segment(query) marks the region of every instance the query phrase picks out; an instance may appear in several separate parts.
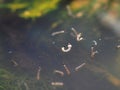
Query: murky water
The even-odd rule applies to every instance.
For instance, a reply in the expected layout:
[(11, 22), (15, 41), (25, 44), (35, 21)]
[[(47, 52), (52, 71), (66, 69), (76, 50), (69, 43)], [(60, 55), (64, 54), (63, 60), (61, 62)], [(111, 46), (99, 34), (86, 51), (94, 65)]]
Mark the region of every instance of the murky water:
[[(0, 67), (5, 69), (9, 71), (17, 77), (18, 77), (16, 81), (19, 82), (16, 86), (17, 86), (21, 89), (18, 90), (43, 90), (39, 87), (45, 87), (44, 90), (86, 90), (90, 89), (91, 90), (119, 90), (120, 88), (120, 73), (119, 68), (120, 60), (119, 62), (120, 49), (115, 47), (120, 44), (119, 37), (109, 29), (101, 24), (98, 19), (95, 18), (91, 19), (71, 19), (71, 17), (68, 18), (69, 19), (70, 18), (70, 20), (62, 20), (62, 23), (56, 27), (55, 28), (51, 28), (51, 23), (53, 23), (52, 16), (45, 16), (45, 17), (39, 20), (32, 24), (28, 24), (23, 25), (21, 20), (21, 28), (16, 27), (14, 28), (13, 29), (14, 25), (10, 24), (7, 29), (5, 26), (7, 21), (2, 23), (0, 33), (0, 61), (1, 65)], [(72, 27), (75, 28), (78, 33), (82, 33), (83, 40), (79, 41), (77, 41), (75, 36), (70, 34), (73, 33), (71, 29)], [(97, 45), (93, 48), (99, 52), (95, 54), (95, 56), (91, 58), (91, 47), (95, 45), (94, 44), (93, 40), (97, 41)], [(36, 77), (37, 71), (39, 66), (41, 67), (40, 78), (40, 82), (35, 79)], [(72, 47), (69, 52), (64, 52), (60, 49), (63, 47), (66, 49), (68, 48), (67, 46), (69, 42), (72, 46)], [(60, 82), (64, 83), (64, 85), (59, 87), (53, 86), (52, 87), (51, 82)], [(54, 70), (59, 70), (63, 72), (64, 72), (64, 76), (62, 77), (58, 74), (53, 73)], [(57, 35), (53, 36), (50, 35), (54, 32), (60, 31), (62, 30), (66, 31), (64, 32), (66, 33), (61, 33)], [(81, 68), (77, 71), (75, 71), (75, 68), (81, 64), (86, 62), (86, 65)], [(66, 70), (63, 65), (65, 64), (70, 71), (70, 75), (68, 75)], [(44, 22), (47, 20), (49, 22)]]

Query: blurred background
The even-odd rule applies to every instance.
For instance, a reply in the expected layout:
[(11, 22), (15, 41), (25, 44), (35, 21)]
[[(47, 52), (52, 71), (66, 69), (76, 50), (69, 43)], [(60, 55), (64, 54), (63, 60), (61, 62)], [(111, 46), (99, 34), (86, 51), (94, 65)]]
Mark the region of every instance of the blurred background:
[[(120, 90), (120, 0), (0, 0), (0, 90)], [(86, 64), (82, 66), (81, 65), (77, 72), (75, 69), (76, 67), (84, 63)], [(64, 76), (60, 76), (61, 74), (54, 71), (58, 70), (65, 74)], [(51, 84), (54, 82), (54, 83), (59, 83), (55, 85)], [(69, 75), (68, 70), (71, 73)], [(71, 45), (73, 47), (68, 47)], [(66, 65), (65, 69), (64, 65)]]

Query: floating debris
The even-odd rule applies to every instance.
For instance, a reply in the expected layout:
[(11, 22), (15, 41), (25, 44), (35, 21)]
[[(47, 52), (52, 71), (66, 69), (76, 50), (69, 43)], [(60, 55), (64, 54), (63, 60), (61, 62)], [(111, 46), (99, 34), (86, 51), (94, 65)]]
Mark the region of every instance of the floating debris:
[(61, 50), (64, 52), (69, 52), (71, 50), (72, 46), (69, 42), (66, 49), (64, 48), (66, 47), (62, 47)]
[(51, 85), (56, 86), (63, 86), (65, 84), (62, 82), (51, 82)]
[(37, 80), (40, 80), (40, 75), (41, 67), (39, 65), (36, 77)]
[(65, 64), (63, 65), (65, 69), (67, 74), (70, 75), (70, 71), (66, 65)]
[(11, 60), (11, 61), (14, 65), (15, 67), (19, 65), (18, 64), (15, 60)]
[(64, 76), (64, 72), (63, 72), (59, 70), (54, 70), (54, 73), (57, 73), (61, 75), (62, 76)]
[(96, 53), (97, 55), (98, 51), (94, 51), (94, 47), (91, 47), (91, 58), (95, 58), (94, 57)]
[(66, 31), (63, 30), (61, 31), (53, 32), (51, 35), (53, 36), (64, 33)]
[(97, 46), (97, 41), (93, 40), (94, 45)]
[(77, 71), (81, 68), (86, 65), (86, 63), (82, 63), (82, 64), (76, 67), (75, 70), (76, 71)]

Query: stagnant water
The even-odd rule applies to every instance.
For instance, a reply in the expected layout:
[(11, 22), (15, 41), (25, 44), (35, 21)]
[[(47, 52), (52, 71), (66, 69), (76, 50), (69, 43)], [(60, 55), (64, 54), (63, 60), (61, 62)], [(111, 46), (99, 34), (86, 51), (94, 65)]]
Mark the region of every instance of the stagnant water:
[[(75, 19), (72, 21), (63, 20), (62, 23), (55, 28), (49, 29), (52, 27), (50, 26), (53, 21), (51, 21), (50, 17), (47, 17), (47, 16), (42, 19), (38, 20), (34, 23), (33, 24), (29, 23), (27, 24), (22, 21), (16, 25), (10, 21), (6, 20), (4, 23), (2, 20), (2, 23), (0, 33), (0, 58), (1, 68), (5, 68), (9, 70), (13, 73), (18, 73), (14, 75), (24, 75), (24, 73), (28, 75), (27, 79), (32, 77), (36, 78), (37, 71), (39, 66), (41, 67), (41, 78), (44, 77), (43, 81), (45, 80), (52, 88), (52, 89), (59, 90), (119, 90), (120, 88), (120, 70), (119, 72), (120, 64), (120, 57), (119, 59), (120, 52), (120, 48), (116, 48), (120, 44), (120, 40), (118, 36), (109, 28), (105, 27), (98, 21), (97, 20), (99, 19), (92, 20), (94, 19), (85, 20), (87, 19)], [(79, 35), (80, 32), (82, 35), (83, 40), (77, 41), (76, 38), (75, 34), (72, 30), (73, 27)], [(59, 87), (53, 86), (52, 87), (51, 82), (61, 82), (65, 85)], [(63, 72), (64, 76), (61, 77), (59, 74), (54, 73), (53, 74), (54, 70), (59, 70)], [(86, 64), (77, 71), (75, 71), (75, 68), (84, 63)], [(72, 47), (71, 46), (69, 50), (65, 52), (61, 49), (63, 46), (66, 51), (69, 47), (68, 48), (69, 43)], [(65, 32), (56, 34), (53, 35), (52, 33), (60, 31), (62, 30)], [(70, 74), (69, 75), (64, 66), (65, 64), (69, 70)], [(95, 52), (96, 51), (98, 52), (92, 57), (91, 56), (91, 52)], [(36, 89), (34, 86), (34, 90), (38, 90), (37, 87), (41, 87), (38, 82)], [(27, 84), (29, 88), (30, 86), (29, 81), (27, 81)], [(92, 47), (95, 49), (92, 51)], [(44, 21), (48, 20), (48, 22)], [(21, 89), (25, 90), (25, 88)], [(33, 89), (28, 88), (31, 90)], [(16, 61), (17, 65), (15, 63)]]

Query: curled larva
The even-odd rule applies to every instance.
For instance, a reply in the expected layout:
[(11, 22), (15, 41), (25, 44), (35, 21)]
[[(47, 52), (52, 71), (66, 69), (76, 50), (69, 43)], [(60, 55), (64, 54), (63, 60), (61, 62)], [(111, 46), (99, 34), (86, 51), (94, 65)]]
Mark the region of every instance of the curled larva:
[(72, 46), (70, 43), (67, 45), (67, 48), (63, 47), (60, 49), (64, 52), (69, 52), (71, 50)]

